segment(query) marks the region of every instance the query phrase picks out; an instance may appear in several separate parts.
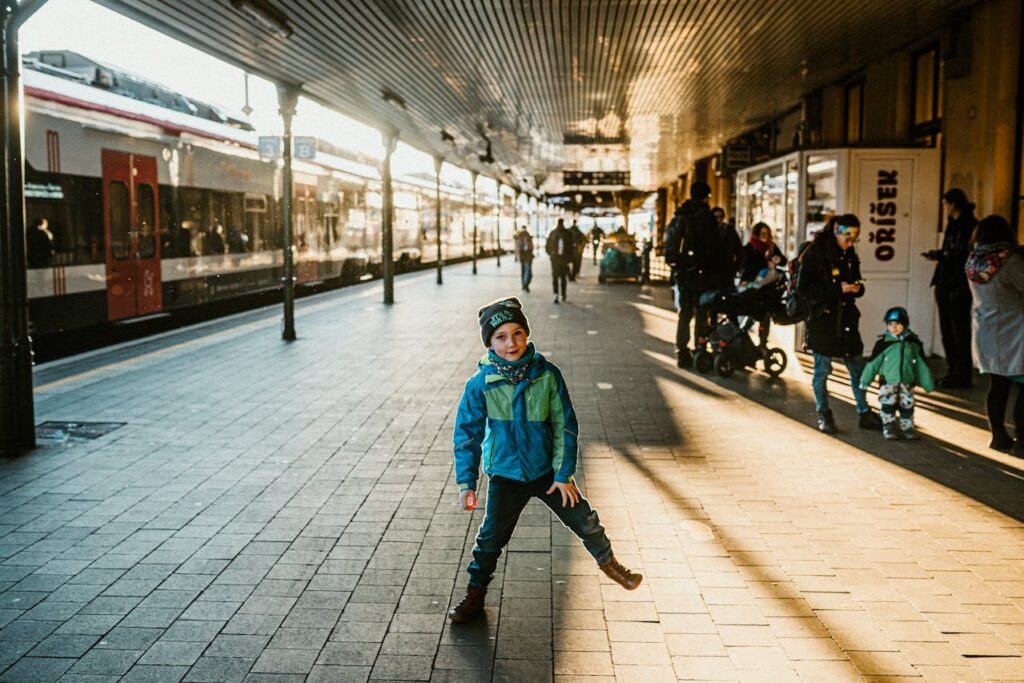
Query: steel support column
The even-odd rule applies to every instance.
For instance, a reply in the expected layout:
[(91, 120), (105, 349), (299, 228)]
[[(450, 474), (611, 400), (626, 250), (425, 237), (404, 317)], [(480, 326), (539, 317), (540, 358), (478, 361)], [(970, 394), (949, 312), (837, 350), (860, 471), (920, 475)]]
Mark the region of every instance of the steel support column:
[(472, 212), (473, 216), (472, 231), (472, 272), (475, 276), (478, 272), (477, 265), (477, 243), (478, 238), (477, 213), (477, 185), (478, 173), (474, 171), (471, 174), (472, 190), (471, 194), (472, 200)]
[(443, 158), (439, 157), (434, 157), (435, 178), (436, 240), (437, 259), (436, 270), (436, 282), (439, 286), (443, 284), (442, 235), (441, 225), (442, 221), (441, 187), (440, 171), (443, 165)]
[(399, 133), (398, 129), (384, 132), (382, 136), (385, 148), (385, 156), (382, 166), (383, 203), (382, 210), (382, 270), (384, 297), (384, 303), (389, 305), (394, 303), (394, 273), (393, 250), (393, 217), (394, 211), (391, 160), (397, 145)]
[(3, 148), (3, 162), (0, 166), (0, 293), (0, 455), (11, 456), (35, 448), (35, 420), (32, 378), (32, 345), (29, 329), (25, 224), (23, 122), (21, 115), (23, 100), (18, 36), (21, 25), (44, 4), (46, 0), (3, 0), (2, 63), (2, 129), (0, 144)]
[(496, 253), (496, 266), (500, 268), (501, 264), (501, 244), (500, 240), (501, 218), (501, 213), (503, 201), (503, 196), (501, 191), (502, 187), (501, 183), (498, 183), (497, 194), (497, 200), (495, 208), (496, 220), (495, 231)]
[(294, 323), (294, 292), (295, 280), (294, 269), (293, 204), (293, 179), (292, 166), (293, 148), (292, 125), (299, 93), (299, 87), (294, 85), (278, 85), (277, 89), (278, 93), (279, 109), (283, 122), (283, 163), (282, 202), (284, 274), (283, 279), (283, 313), (282, 340), (293, 342), (296, 338)]

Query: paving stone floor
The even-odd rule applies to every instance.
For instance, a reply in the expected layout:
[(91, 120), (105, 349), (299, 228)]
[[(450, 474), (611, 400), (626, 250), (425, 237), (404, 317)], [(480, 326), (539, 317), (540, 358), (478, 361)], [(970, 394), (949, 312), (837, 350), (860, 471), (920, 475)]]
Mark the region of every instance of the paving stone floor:
[(381, 680), (578, 682), (699, 680), (765, 682), (1024, 680), (1024, 472), (1017, 460), (989, 451), (977, 395), (926, 397), (918, 410), (925, 442), (893, 444), (854, 429), (848, 391), (834, 385), (841, 435), (832, 439), (813, 430), (808, 376), (798, 360), (778, 382), (752, 372), (724, 380), (677, 370), (672, 359), (673, 318), (667, 289), (598, 284), (590, 264), (563, 306), (549, 300), (546, 259), (538, 259), (534, 293), (523, 296), (539, 349), (563, 367), (582, 426), (582, 486), (608, 529), (618, 557), (647, 578), (630, 594), (603, 578), (574, 538), (539, 503), (529, 505), (489, 594), (486, 618), (468, 626), (450, 626), (444, 612), (465, 586), (464, 565), (483, 511), (460, 512), (451, 470), (450, 440), (455, 402), (481, 351), (474, 312), (481, 302), (517, 290), (517, 265), (507, 258), (498, 269), (492, 261), (447, 270), (442, 288), (430, 273), (401, 277), (395, 307), (384, 308), (377, 282), (299, 301), (296, 344), (279, 342), (278, 310), (141, 344), (113, 363), (58, 363), (38, 370), (37, 420), (125, 422), (105, 437), (49, 442), (30, 455), (0, 464), (0, 681), (350, 681)]

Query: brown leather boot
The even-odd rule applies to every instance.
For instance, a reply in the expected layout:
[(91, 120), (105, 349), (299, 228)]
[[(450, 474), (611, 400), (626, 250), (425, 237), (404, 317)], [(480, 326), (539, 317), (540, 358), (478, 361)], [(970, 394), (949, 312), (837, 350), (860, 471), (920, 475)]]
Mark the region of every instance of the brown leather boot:
[(460, 623), (464, 623), (470, 621), (483, 611), (487, 588), (473, 585), (468, 585), (466, 595), (459, 604), (449, 610), (448, 615), (453, 622)]
[(598, 565), (604, 574), (627, 590), (634, 590), (639, 586), (643, 578), (639, 573), (632, 572), (619, 563), (613, 556), (608, 562)]

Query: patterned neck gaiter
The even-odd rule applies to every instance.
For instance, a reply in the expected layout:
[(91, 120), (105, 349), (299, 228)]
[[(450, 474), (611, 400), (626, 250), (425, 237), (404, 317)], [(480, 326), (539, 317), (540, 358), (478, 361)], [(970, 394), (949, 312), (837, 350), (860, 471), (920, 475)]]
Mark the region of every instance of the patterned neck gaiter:
[(492, 362), (495, 371), (510, 382), (514, 386), (524, 379), (534, 358), (535, 352), (534, 344), (529, 342), (526, 350), (521, 358), (515, 361), (511, 362), (505, 360), (500, 357), (491, 350), (488, 351), (488, 355)]

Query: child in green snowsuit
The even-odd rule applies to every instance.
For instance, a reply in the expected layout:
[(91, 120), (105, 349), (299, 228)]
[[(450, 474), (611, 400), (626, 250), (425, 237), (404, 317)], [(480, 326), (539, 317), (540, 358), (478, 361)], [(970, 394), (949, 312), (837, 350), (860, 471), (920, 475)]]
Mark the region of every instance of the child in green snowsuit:
[[(861, 388), (867, 388), (876, 377), (880, 378), (879, 397), (881, 406), (880, 410), (884, 439), (895, 440), (901, 437), (910, 440), (915, 440), (920, 438), (914, 427), (913, 419), (914, 403), (913, 387), (918, 386), (930, 393), (935, 387), (933, 376), (924, 358), (922, 341), (909, 329), (909, 315), (903, 307), (895, 307), (886, 312), (885, 319), (887, 329), (874, 346), (870, 360), (864, 369), (860, 381)], [(897, 431), (897, 412), (899, 419)]]

